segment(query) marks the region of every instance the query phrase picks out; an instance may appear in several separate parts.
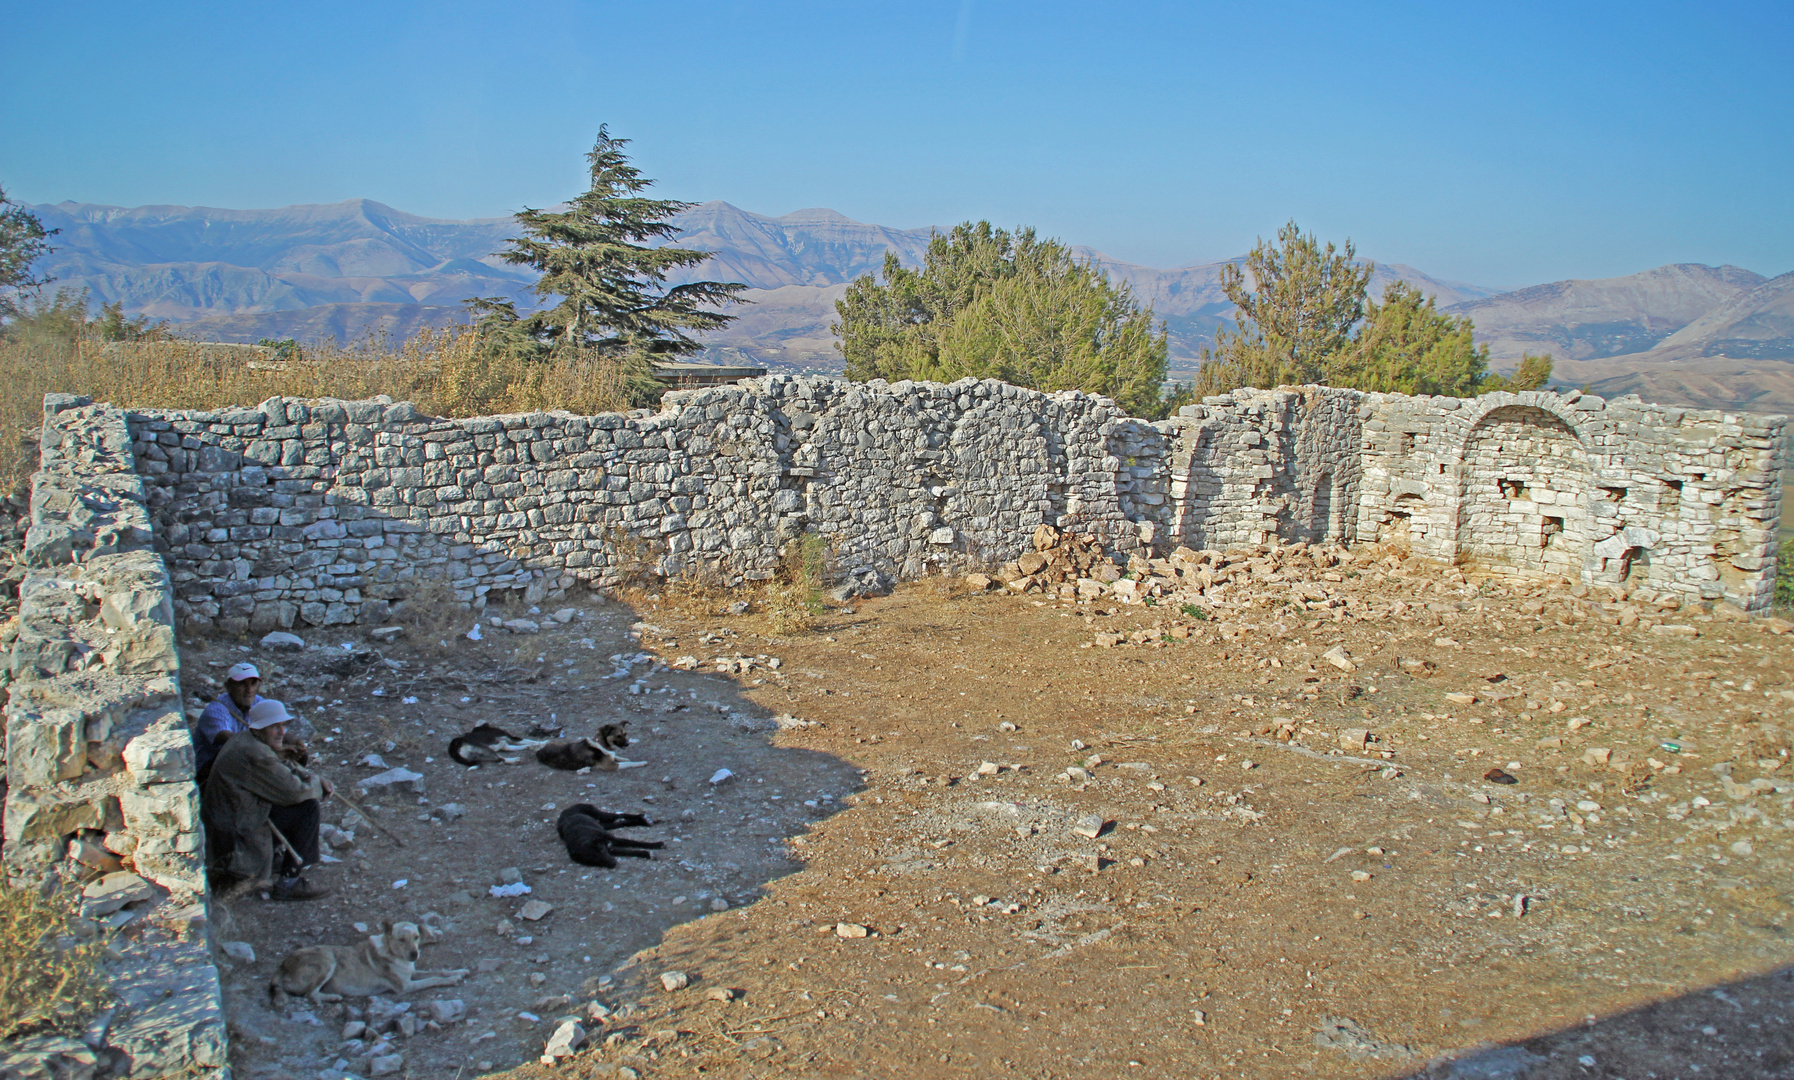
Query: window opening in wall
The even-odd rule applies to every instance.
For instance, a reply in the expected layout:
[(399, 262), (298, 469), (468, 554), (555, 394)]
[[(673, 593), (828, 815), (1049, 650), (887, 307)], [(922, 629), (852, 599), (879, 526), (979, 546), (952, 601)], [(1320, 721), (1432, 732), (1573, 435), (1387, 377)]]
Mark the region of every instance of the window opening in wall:
[(1414, 435), (1410, 432), (1399, 432), (1395, 434), (1394, 449), (1397, 456), (1406, 457), (1412, 453), (1414, 446)]
[(1674, 512), (1678, 510), (1681, 502), (1683, 487), (1683, 480), (1665, 480), (1664, 485), (1664, 490), (1662, 502), (1662, 509), (1667, 512)]
[(1516, 479), (1502, 479), (1497, 483), (1504, 497), (1511, 500), (1524, 498), (1526, 491), (1524, 483)]
[(1546, 516), (1543, 520), (1542, 529), (1542, 546), (1549, 547), (1555, 538), (1560, 537), (1564, 530), (1565, 519), (1561, 517)]
[(1623, 501), (1627, 493), (1627, 488), (1601, 485), (1597, 489), (1605, 501), (1616, 503)]
[(1441, 461), (1438, 465), (1438, 473), (1442, 475), (1446, 474), (1447, 468), (1447, 464)]
[(1621, 577), (1623, 581), (1641, 581), (1648, 578), (1650, 562), (1648, 549), (1633, 547), (1627, 549), (1621, 558)]

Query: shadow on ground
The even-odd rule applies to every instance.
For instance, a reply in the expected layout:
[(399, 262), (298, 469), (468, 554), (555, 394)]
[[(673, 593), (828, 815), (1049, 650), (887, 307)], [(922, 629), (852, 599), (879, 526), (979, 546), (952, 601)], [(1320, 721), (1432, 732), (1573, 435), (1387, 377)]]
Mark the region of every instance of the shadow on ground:
[[(253, 946), (255, 962), (224, 967), (238, 1075), (253, 1077), (368, 1075), (376, 1058), (401, 1053), (409, 1075), (454, 1075), (459, 1068), (484, 1071), (535, 1059), (561, 1016), (586, 1014), (593, 1001), (621, 1008), (660, 972), (618, 968), (681, 922), (720, 917), (756, 902), (770, 882), (801, 868), (789, 843), (863, 787), (861, 773), (837, 756), (776, 745), (771, 734), (802, 721), (771, 716), (743, 696), (750, 685), (784, 678), (770, 656), (739, 655), (725, 629), (704, 641), (668, 642), (619, 604), (590, 600), (562, 624), (549, 613), (507, 612), (540, 623), (539, 633), (495, 631), (488, 610), (479, 642), (468, 639), (472, 617), (377, 644), (361, 630), (312, 631), (303, 651), (284, 652), (216, 640), (190, 643), (184, 654), (186, 691), (210, 693), (228, 664), (248, 658), (262, 665), (266, 694), (294, 705), (310, 719), (321, 770), (346, 790), (394, 766), (423, 775), (415, 784), (369, 788), (360, 801), (404, 843), (400, 848), (333, 799), (325, 818), (356, 835), (311, 877), (336, 891), (321, 902), (282, 905), (251, 897), (229, 905), (225, 935)], [(383, 918), (423, 920), (432, 911), (448, 927), (442, 942), (425, 950), (420, 968), (471, 970), (463, 986), (403, 995), (417, 1021), (359, 1000), (340, 1007), (271, 1009), (264, 990), (279, 959), (301, 945), (356, 943)], [(464, 768), (446, 758), (447, 739), (484, 721), (520, 734), (553, 726), (576, 738), (623, 719), (636, 743), (625, 752), (645, 767), (583, 775), (552, 770), (526, 754), (516, 763)], [(578, 802), (650, 815), (656, 825), (631, 833), (668, 844), (649, 861), (626, 859), (614, 870), (571, 864), (554, 830), (559, 810)], [(734, 672), (665, 668), (640, 647), (643, 632), (653, 636), (661, 657), (729, 658)], [(432, 1025), (430, 1002), (461, 1001), (466, 1020)], [(509, 870), (520, 871), (528, 895), (492, 897)], [(351, 1020), (371, 1023), (361, 1038), (342, 1038)], [(531, 901), (552, 906), (549, 914), (531, 920)]]
[[(1623, 1080), (1715, 1078), (1766, 1080), (1794, 1077), (1794, 968), (1784, 968), (1648, 1005), (1508, 1045), (1471, 1047), (1437, 1059), (1423, 1072), (1404, 1074), (1405, 1080)], [(1499, 995), (1503, 988), (1491, 986), (1490, 993)]]

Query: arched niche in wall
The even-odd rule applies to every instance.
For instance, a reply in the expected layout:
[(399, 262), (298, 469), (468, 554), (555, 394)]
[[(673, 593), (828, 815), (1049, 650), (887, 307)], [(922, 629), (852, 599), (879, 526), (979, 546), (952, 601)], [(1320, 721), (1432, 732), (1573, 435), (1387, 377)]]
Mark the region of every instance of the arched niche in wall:
[(1554, 412), (1534, 405), (1508, 404), (1493, 408), (1474, 424), (1463, 446), (1457, 528), (1458, 562), (1495, 568), (1503, 567), (1580, 579), (1591, 544), (1587, 504), (1592, 474), (1576, 428)]

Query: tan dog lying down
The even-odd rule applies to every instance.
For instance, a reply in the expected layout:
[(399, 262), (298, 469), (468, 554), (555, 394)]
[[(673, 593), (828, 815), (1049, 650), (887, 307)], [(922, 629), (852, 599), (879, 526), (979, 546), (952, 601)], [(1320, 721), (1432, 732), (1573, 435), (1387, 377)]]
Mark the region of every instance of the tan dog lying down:
[(286, 995), (307, 997), (314, 1002), (338, 1001), (345, 997), (367, 997), (386, 992), (401, 993), (413, 990), (458, 985), (469, 973), (466, 969), (436, 972), (419, 972), (414, 968), (421, 952), (422, 934), (415, 923), (382, 921), (379, 933), (370, 935), (367, 941), (355, 946), (315, 946), (295, 950), (284, 959), (269, 986), (270, 1001), (279, 1004)]

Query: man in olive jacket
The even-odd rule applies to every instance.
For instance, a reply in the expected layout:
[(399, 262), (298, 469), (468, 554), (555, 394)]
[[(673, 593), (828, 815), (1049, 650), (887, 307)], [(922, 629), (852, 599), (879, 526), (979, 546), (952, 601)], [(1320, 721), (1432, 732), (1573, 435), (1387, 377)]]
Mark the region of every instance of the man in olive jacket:
[[(290, 715), (282, 702), (262, 699), (249, 708), (245, 718), (247, 730), (230, 737), (219, 751), (203, 790), (202, 809), (213, 867), (248, 883), (272, 882), (269, 896), (282, 900), (308, 900), (327, 895), (330, 890), (308, 884), (300, 874), (319, 859), (320, 801), (331, 796), (333, 784), (279, 757)], [(272, 824), (298, 854), (298, 859), (274, 838)]]

